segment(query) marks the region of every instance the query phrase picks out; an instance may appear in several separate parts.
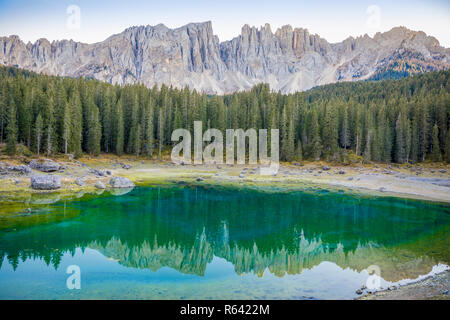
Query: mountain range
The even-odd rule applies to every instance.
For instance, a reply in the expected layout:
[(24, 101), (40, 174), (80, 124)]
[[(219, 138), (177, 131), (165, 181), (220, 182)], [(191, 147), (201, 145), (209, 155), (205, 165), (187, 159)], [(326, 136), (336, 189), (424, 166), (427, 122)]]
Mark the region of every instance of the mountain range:
[(450, 48), (441, 47), (437, 39), (420, 31), (413, 31), (403, 27), (396, 27), (384, 33), (378, 33), (371, 37), (366, 35), (355, 38), (350, 37), (340, 43), (330, 43), (316, 34), (310, 34), (307, 29), (284, 26), (273, 32), (269, 24), (258, 28), (244, 25), (240, 35), (228, 41), (220, 42), (218, 37), (214, 34), (211, 22), (189, 24), (173, 30), (163, 25), (132, 27), (101, 42), (89, 44), (67, 40), (49, 42), (46, 38), (25, 44), (18, 36), (0, 37), (0, 64), (17, 67), (45, 74), (74, 77), (86, 77), (121, 85), (141, 83), (148, 87), (164, 84), (181, 88), (186, 86), (210, 94), (224, 94), (248, 89), (259, 83), (269, 83), (272, 89), (286, 93), (306, 90), (319, 85), (337, 82), (373, 79), (398, 78), (417, 73), (446, 69), (450, 67)]

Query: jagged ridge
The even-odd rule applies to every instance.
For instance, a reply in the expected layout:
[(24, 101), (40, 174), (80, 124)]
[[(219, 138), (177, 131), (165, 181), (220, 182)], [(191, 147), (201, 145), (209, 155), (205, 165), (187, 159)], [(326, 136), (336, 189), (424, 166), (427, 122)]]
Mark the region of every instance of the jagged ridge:
[(306, 29), (284, 26), (273, 33), (269, 24), (259, 28), (244, 26), (240, 35), (232, 40), (222, 42), (214, 35), (211, 22), (192, 23), (174, 30), (162, 25), (132, 27), (99, 43), (87, 44), (66, 40), (49, 42), (46, 38), (26, 45), (18, 36), (0, 37), (0, 63), (47, 74), (74, 77), (84, 76), (116, 84), (128, 84), (141, 83), (149, 87), (165, 84), (180, 87), (188, 86), (199, 91), (221, 94), (248, 89), (260, 82), (269, 83), (273, 89), (287, 93), (304, 90), (323, 84), (344, 81), (385, 78), (391, 75), (400, 76), (420, 72), (448, 69), (450, 62), (450, 49), (441, 47), (434, 37), (402, 27), (397, 27), (385, 33), (378, 33), (372, 38), (367, 35), (355, 38), (351, 37), (339, 43), (332, 44), (317, 35), (311, 35)]

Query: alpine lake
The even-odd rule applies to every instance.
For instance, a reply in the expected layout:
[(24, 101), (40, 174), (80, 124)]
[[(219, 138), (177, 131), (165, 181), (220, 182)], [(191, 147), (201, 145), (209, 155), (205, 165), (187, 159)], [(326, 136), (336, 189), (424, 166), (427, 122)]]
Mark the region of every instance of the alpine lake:
[[(324, 299), (352, 299), (358, 297), (356, 291), (366, 284), (371, 272), (378, 270), (380, 284), (383, 288), (412, 280), (446, 267), (450, 262), (450, 204), (390, 197), (366, 196), (348, 193), (317, 190), (309, 192), (268, 188), (222, 187), (174, 184), (142, 187), (126, 190), (106, 191), (102, 194), (85, 194), (71, 200), (49, 201), (42, 200), (30, 213), (21, 211), (0, 215), (0, 299)], [(78, 267), (80, 288), (70, 289), (68, 283), (74, 266)]]

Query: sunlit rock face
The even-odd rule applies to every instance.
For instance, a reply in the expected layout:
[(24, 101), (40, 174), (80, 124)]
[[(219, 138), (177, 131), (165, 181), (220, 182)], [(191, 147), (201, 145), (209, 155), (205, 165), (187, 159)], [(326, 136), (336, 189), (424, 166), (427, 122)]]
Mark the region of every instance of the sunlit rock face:
[(51, 75), (78, 77), (82, 76), (121, 85), (141, 83), (149, 87), (165, 85), (182, 88), (187, 86), (202, 92), (220, 94), (249, 89), (254, 85), (262, 82), (271, 84), (272, 89), (286, 93), (305, 90), (318, 85), (343, 81), (392, 78), (418, 73), (450, 68), (450, 49), (441, 47), (434, 37), (399, 26), (385, 33), (378, 33), (372, 38), (367, 35), (355, 38), (351, 37), (339, 43), (330, 43), (319, 36), (310, 34), (308, 30), (287, 25), (273, 32), (268, 24), (259, 28), (244, 25), (239, 36), (229, 41), (220, 42), (214, 34), (211, 22), (189, 24), (172, 30), (163, 25), (132, 27), (99, 43), (87, 44), (66, 40), (49, 42), (45, 39), (26, 44), (16, 36), (0, 37), (0, 65), (14, 66)]

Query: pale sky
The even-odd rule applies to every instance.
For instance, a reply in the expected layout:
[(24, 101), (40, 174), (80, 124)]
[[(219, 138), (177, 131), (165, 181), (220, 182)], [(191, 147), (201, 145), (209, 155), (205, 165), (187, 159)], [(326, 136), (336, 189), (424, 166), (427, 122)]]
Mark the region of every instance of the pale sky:
[(285, 24), (309, 29), (310, 33), (316, 33), (330, 42), (339, 42), (348, 37), (387, 31), (395, 26), (405, 26), (410, 29), (423, 31), (437, 38), (443, 46), (450, 47), (450, 1), (446, 0), (425, 1), (421, 0), (340, 1), (324, 0), (305, 1), (293, 0), (223, 0), (219, 1), (207, 0), (149, 0), (145, 1), (133, 0), (123, 1), (107, 0), (16, 0), (12, 1), (0, 0), (0, 36), (18, 35), (24, 41), (35, 41), (40, 38), (52, 40), (70, 39), (88, 43), (102, 41), (113, 34), (119, 33), (130, 26), (143, 25), (154, 25), (162, 23), (171, 28), (179, 27), (191, 22), (212, 21), (214, 33), (219, 37), (220, 41), (229, 40), (239, 35), (243, 25), (260, 26), (270, 22), (273, 31)]

